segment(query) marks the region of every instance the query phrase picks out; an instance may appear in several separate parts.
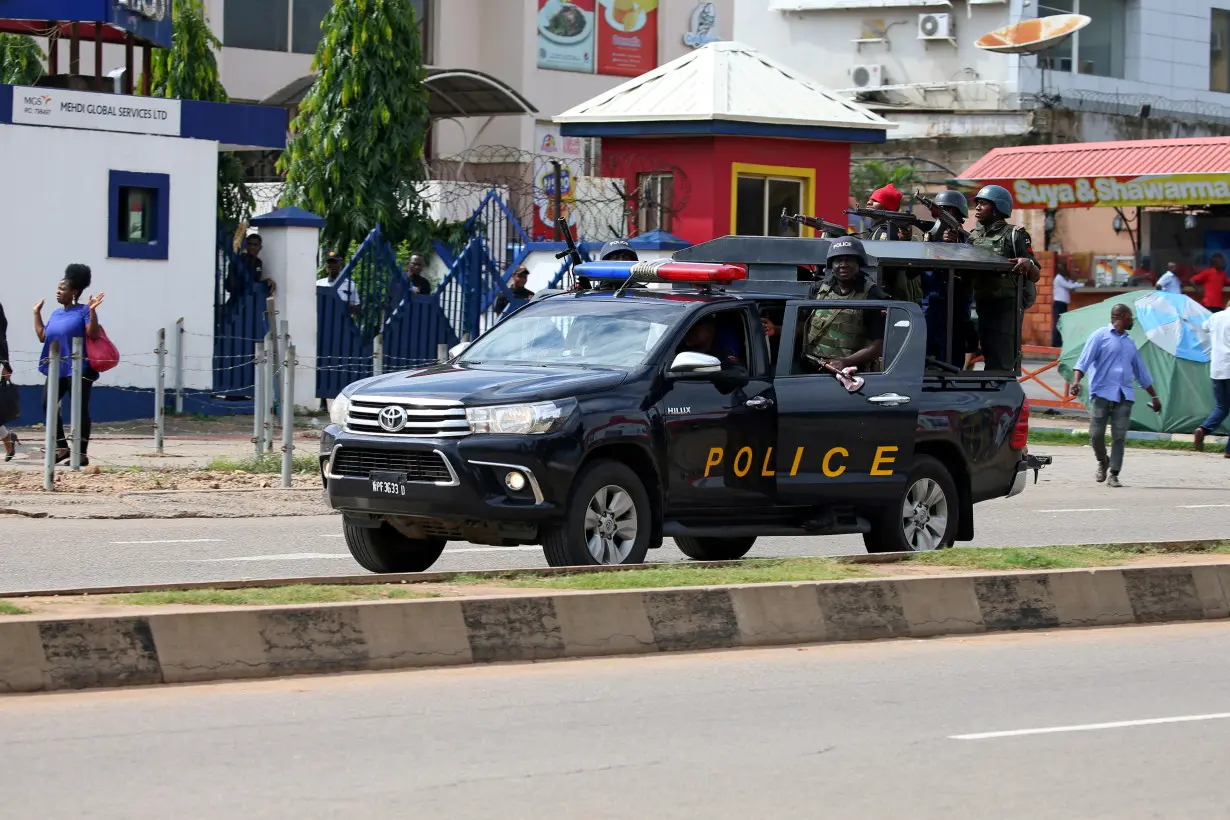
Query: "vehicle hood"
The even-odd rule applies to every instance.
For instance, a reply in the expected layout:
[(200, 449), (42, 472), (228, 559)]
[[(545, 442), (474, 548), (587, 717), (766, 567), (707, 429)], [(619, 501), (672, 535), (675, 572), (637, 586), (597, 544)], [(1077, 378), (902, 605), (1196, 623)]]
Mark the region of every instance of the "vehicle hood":
[(427, 398), (455, 400), (469, 406), (530, 402), (581, 396), (615, 388), (625, 380), (627, 372), (556, 366), (551, 367), (467, 365), (440, 364), (421, 370), (400, 372), (369, 378), (356, 383), (346, 390), (347, 394), (408, 399)]

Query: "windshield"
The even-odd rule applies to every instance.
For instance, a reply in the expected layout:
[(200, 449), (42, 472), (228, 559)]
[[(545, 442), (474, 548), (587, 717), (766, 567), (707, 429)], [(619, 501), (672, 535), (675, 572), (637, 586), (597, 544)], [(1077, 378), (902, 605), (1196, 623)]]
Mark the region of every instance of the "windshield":
[(514, 314), (487, 332), (459, 357), (459, 363), (507, 363), (546, 366), (553, 365), (586, 366), (630, 369), (645, 362), (657, 343), (687, 307), (679, 303), (634, 301), (625, 302), (566, 299), (552, 299)]

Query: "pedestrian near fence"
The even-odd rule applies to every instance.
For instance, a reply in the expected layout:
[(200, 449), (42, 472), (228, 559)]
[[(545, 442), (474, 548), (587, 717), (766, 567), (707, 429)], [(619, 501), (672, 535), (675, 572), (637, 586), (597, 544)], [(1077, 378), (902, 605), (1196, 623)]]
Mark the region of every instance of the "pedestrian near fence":
[[(2, 305), (0, 305), (0, 383), (6, 391), (11, 391), (9, 384), (12, 374), (7, 337), (7, 321)], [(16, 434), (8, 430), (5, 425), (12, 420), (6, 417), (4, 408), (0, 407), (0, 439), (3, 443), (4, 449), (4, 461), (11, 461), (15, 454), (18, 441)]]
[[(1119, 478), (1134, 400), (1133, 381), (1137, 382), (1151, 395), (1153, 412), (1161, 412), (1161, 401), (1154, 390), (1151, 376), (1129, 332), (1134, 327), (1134, 317), (1130, 308), (1121, 302), (1112, 308), (1110, 325), (1099, 329), (1090, 335), (1075, 367), (1071, 395), (1078, 396), (1081, 391), (1081, 383), (1086, 374), (1090, 374), (1089, 399), (1086, 404), (1091, 413), (1090, 438), (1098, 465), (1095, 477), (1097, 482), (1106, 482), (1111, 487), (1121, 487)], [(1105, 436), (1108, 419), (1111, 427), (1112, 448), (1108, 459), (1105, 443)]]
[[(34, 307), (34, 325), (37, 336), (44, 345), (40, 357), (39, 371), (50, 378), (58, 378), (60, 401), (71, 400), (72, 378), (72, 343), (75, 338), (83, 338), (83, 355), (81, 401), (81, 466), (89, 465), (87, 454), (91, 429), (90, 408), (91, 388), (100, 375), (91, 365), (84, 351), (87, 340), (98, 340), (102, 335), (97, 310), (105, 298), (102, 292), (90, 297), (85, 305), (79, 303), (82, 293), (90, 287), (92, 276), (90, 268), (82, 264), (69, 264), (57, 288), (56, 298), (61, 307), (54, 311), (45, 324), (41, 313), (45, 302), (42, 298)], [(65, 436), (61, 412), (56, 412), (56, 445), (55, 462), (60, 463), (70, 458), (69, 444)], [(60, 369), (58, 374), (48, 374), (51, 344), (57, 341), (60, 345)], [(47, 392), (45, 388), (43, 402), (46, 408)]]
[[(1214, 314), (1208, 321), (1207, 328), (1212, 342), (1210, 370), (1215, 407), (1211, 414), (1195, 432), (1194, 443), (1196, 451), (1203, 450), (1205, 436), (1214, 432), (1230, 414), (1230, 311), (1221, 311)], [(1223, 457), (1230, 459), (1230, 437), (1228, 437)]]

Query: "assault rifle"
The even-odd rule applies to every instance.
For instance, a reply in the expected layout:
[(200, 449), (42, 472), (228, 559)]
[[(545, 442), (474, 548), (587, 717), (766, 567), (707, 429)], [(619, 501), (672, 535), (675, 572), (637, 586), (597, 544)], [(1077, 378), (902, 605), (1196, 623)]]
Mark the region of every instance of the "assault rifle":
[(809, 353), (804, 353), (804, 358), (820, 369), (833, 375), (842, 386), (849, 392), (854, 393), (860, 391), (866, 382), (862, 376), (856, 375), (857, 371), (856, 367), (839, 368), (830, 361)]
[(792, 223), (812, 228), (822, 233), (825, 238), (833, 238), (847, 235), (849, 232), (847, 228), (835, 223), (829, 222), (820, 218), (797, 214), (789, 215), (787, 209), (783, 208), (781, 216), (781, 224), (783, 229)]
[(925, 232), (930, 226), (913, 214), (908, 212), (864, 208), (846, 209), (845, 214), (871, 219), (876, 223), (887, 222), (892, 227), (898, 230), (904, 229), (907, 233), (912, 228), (916, 227)]
[(927, 196), (916, 190), (913, 195), (913, 199), (928, 209), (932, 215), (943, 225), (944, 229), (956, 231), (962, 243), (967, 242), (970, 234), (964, 230), (961, 220), (943, 208), (937, 205), (933, 198)]
[[(573, 238), (570, 227), (566, 218), (560, 217), (556, 219), (558, 227), (562, 234), (567, 248), (555, 254), (556, 259), (568, 258), (571, 262), (567, 279), (568, 289), (572, 289), (576, 283), (573, 271), (577, 265), (582, 264), (584, 260)], [(588, 280), (583, 283), (588, 288)]]

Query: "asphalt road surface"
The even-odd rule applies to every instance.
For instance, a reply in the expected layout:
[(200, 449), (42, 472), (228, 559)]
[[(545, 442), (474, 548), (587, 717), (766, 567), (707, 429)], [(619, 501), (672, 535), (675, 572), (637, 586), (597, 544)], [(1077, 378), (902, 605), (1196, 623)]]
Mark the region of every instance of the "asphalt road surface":
[(929, 818), (978, 817), (1080, 820), (1225, 817), (1230, 694), (1229, 623), (1210, 623), (496, 666), (198, 686), (0, 698), (0, 818), (159, 820), (166, 818), (499, 818), (538, 820), (585, 818)]
[[(347, 553), (338, 516), (297, 518), (71, 521), (6, 518), (0, 521), (0, 592), (73, 587), (355, 574), (362, 571)], [(1216, 455), (1129, 450), (1123, 473), (1125, 488), (1114, 490), (1092, 482), (1093, 461), (1088, 448), (1057, 447), (1046, 450), (1057, 460), (1022, 496), (977, 505), (975, 545), (991, 547), (1230, 537), (1230, 463)], [(539, 547), (489, 547), (452, 542), (434, 569), (465, 570), (546, 566)], [(751, 556), (800, 556), (860, 553), (864, 550), (860, 536), (820, 538), (766, 538), (759, 541)], [(651, 561), (686, 561), (670, 541), (650, 557)]]

